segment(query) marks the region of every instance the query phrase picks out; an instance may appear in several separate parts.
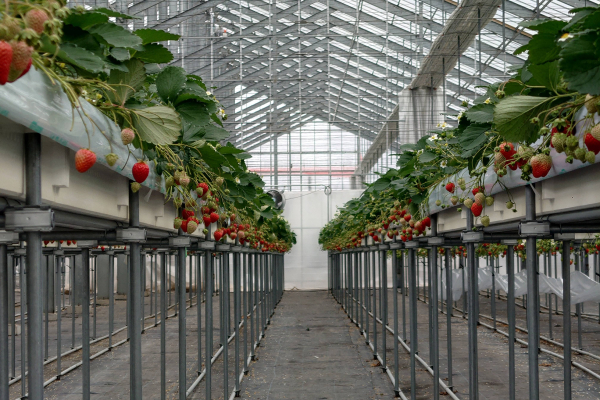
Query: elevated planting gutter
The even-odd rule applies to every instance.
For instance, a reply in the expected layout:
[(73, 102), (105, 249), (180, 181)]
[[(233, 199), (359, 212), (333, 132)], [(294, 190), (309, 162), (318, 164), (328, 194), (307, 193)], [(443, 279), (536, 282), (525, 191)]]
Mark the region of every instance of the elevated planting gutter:
[[(121, 143), (121, 129), (111, 120), (96, 108), (81, 98), (81, 109), (77, 110), (73, 109), (66, 95), (59, 85), (52, 85), (48, 78), (39, 71), (34, 69), (15, 82), (4, 85), (0, 91), (0, 114), (21, 125), (53, 140), (64, 146), (76, 151), (82, 148), (89, 148), (97, 154), (97, 162), (132, 180), (131, 167), (137, 162), (136, 157), (142, 159), (142, 153), (138, 148), (130, 155), (127, 148)], [(164, 180), (154, 173), (153, 163), (150, 163), (150, 176), (141, 184), (151, 189), (164, 192)], [(104, 156), (110, 153), (118, 154), (119, 159), (113, 167), (108, 166)]]

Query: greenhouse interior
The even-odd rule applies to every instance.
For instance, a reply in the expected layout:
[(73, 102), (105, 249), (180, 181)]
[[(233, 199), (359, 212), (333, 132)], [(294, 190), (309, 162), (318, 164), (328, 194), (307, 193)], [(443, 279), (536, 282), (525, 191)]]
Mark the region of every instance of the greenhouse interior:
[(32, 399), (252, 399), (256, 400), (479, 399), (600, 399), (600, 0), (228, 0), (0, 0), (0, 281), (0, 400)]

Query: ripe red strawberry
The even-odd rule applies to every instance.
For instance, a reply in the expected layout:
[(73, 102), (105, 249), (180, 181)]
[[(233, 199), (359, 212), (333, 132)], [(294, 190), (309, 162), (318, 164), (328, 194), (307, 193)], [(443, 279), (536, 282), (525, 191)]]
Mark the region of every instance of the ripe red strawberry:
[(185, 219), (189, 219), (190, 217), (194, 217), (195, 215), (194, 211), (192, 210), (187, 209), (183, 209), (182, 212), (182, 218)]
[(428, 217), (426, 217), (422, 220), (422, 224), (427, 227), (431, 227), (431, 221), (430, 217), (426, 216)]
[(471, 205), (471, 210), (472, 212), (475, 217), (479, 217), (481, 215), (483, 208), (483, 206), (482, 205), (477, 203), (473, 203), (472, 207)]
[(445, 187), (448, 192), (453, 193), (454, 193), (455, 188), (455, 184), (451, 182), (449, 183), (448, 183)]
[(77, 170), (81, 173), (85, 172), (91, 168), (95, 164), (96, 160), (96, 154), (92, 151), (88, 149), (81, 149), (76, 152), (75, 159), (75, 166)]
[(10, 67), (12, 62), (12, 55), (13, 53), (12, 46), (8, 43), (4, 41), (0, 41), (0, 85), (3, 85), (7, 83), (10, 71)]
[(30, 9), (26, 14), (24, 19), (27, 27), (33, 29), (36, 33), (41, 34), (44, 30), (44, 24), (49, 18), (48, 14), (44, 11), (40, 9)]
[(201, 188), (202, 190), (202, 194), (198, 193), (199, 196), (201, 197), (208, 193), (209, 189), (207, 183), (203, 182), (202, 183), (198, 183), (197, 188)]
[(535, 178), (544, 177), (548, 174), (552, 166), (552, 160), (550, 156), (543, 154), (538, 154), (531, 158), (530, 162), (532, 169), (532, 173)]
[(600, 141), (595, 138), (594, 137), (589, 131), (588, 133), (586, 133), (584, 138), (584, 142), (589, 151), (595, 152), (593, 153), (597, 155), (600, 151)]
[(135, 137), (135, 134), (133, 130), (129, 128), (125, 128), (121, 131), (121, 135), (122, 143), (125, 145), (132, 143)]
[(411, 220), (412, 216), (410, 214), (406, 214), (404, 217), (404, 219), (407, 223), (408, 222)]
[(211, 224), (212, 223), (214, 223), (218, 221), (219, 219), (219, 215), (217, 213), (213, 212), (210, 215)]
[(192, 220), (187, 223), (187, 227), (186, 231), (188, 234), (192, 234), (197, 229), (198, 225), (196, 221)]
[(235, 240), (237, 238), (238, 234), (235, 232), (231, 232), (229, 235), (232, 240)]
[(189, 221), (187, 220), (183, 220), (181, 224), (181, 228), (183, 232), (187, 232), (188, 226)]
[(504, 142), (499, 146), (500, 150), (500, 152), (508, 161), (515, 153), (514, 146), (512, 143)]
[(211, 224), (211, 220), (210, 215), (206, 214), (203, 214), (203, 222), (205, 226), (207, 226)]
[(30, 65), (31, 61), (31, 56), (33, 52), (33, 47), (29, 46), (26, 42), (22, 41), (11, 41), (12, 53), (12, 60), (9, 74), (8, 78), (8, 82), (13, 82), (17, 80), (22, 75), (26, 68)]
[(141, 183), (145, 181), (149, 174), (149, 166), (143, 161), (138, 161), (132, 168), (132, 173), (135, 180), (139, 183)]
[(220, 241), (223, 236), (223, 232), (219, 229), (215, 231), (213, 235), (216, 242)]
[(238, 236), (240, 240), (241, 241), (245, 239), (245, 233), (243, 230), (238, 232)]

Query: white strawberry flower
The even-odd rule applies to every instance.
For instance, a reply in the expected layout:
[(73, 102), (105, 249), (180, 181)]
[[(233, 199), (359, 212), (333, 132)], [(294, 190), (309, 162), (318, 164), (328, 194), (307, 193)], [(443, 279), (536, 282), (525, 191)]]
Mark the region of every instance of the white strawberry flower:
[(237, 184), (240, 184), (240, 180), (238, 176), (237, 178), (236, 176), (235, 181)]
[(447, 166), (447, 162), (445, 160), (440, 163), (441, 168), (445, 168)]
[(567, 40), (573, 37), (573, 35), (569, 33), (565, 33), (557, 40), (560, 42), (562, 42)]
[(212, 92), (208, 91), (206, 91), (206, 94), (209, 96), (213, 95), (212, 94)]
[(459, 120), (463, 117), (464, 113), (464, 112), (461, 111), (458, 115), (457, 118)]

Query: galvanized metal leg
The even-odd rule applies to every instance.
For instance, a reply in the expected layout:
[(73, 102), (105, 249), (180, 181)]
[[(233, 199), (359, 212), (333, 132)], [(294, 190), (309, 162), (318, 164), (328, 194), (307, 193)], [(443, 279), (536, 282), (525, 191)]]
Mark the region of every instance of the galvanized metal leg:
[[(93, 258), (93, 335), (93, 339), (96, 339), (97, 335), (97, 258), (95, 255)], [(89, 294), (87, 300), (89, 304)]]
[(382, 306), (381, 310), (382, 332), (382, 352), (381, 356), (382, 360), (382, 369), (385, 371), (387, 368), (387, 359), (386, 361), (387, 353), (387, 330), (386, 330), (388, 319), (388, 305), (387, 301), (388, 297), (387, 282), (387, 256), (386, 251), (380, 251), (381, 276), (380, 277), (381, 285), (380, 283), (381, 289)]
[(196, 259), (196, 290), (197, 312), (197, 373), (199, 376), (202, 372), (202, 345), (201, 341), (202, 335), (202, 326), (201, 319), (202, 315), (201, 310), (201, 300), (202, 294), (201, 289), (202, 279), (201, 258), (200, 254), (197, 254)]
[(248, 265), (249, 257), (247, 253), (242, 253), (243, 265), (243, 274), (242, 272), (243, 280), (243, 309), (244, 331), (244, 346), (243, 367), (243, 371), (246, 376), (249, 372), (248, 367), (248, 326), (249, 322), (248, 317), (250, 309), (249, 305), (250, 301), (250, 295), (248, 281)]
[(516, 323), (515, 316), (514, 276), (514, 249), (513, 244), (508, 244), (506, 257), (508, 281), (507, 306), (507, 311), (509, 335), (508, 343), (509, 347), (509, 400), (515, 400), (516, 392), (515, 384), (516, 380), (515, 367), (515, 327)]
[(240, 392), (240, 388), (239, 384), (240, 380), (239, 362), (240, 352), (240, 332), (239, 328), (241, 311), (240, 296), (240, 265), (239, 261), (240, 253), (233, 253), (233, 267), (234, 283), (233, 281), (234, 289), (234, 311), (235, 357), (235, 384), (234, 388), (235, 396), (239, 398)]
[[(142, 399), (142, 393), (141, 329), (140, 321), (142, 316), (142, 312), (143, 300), (141, 291), (142, 285), (140, 281), (142, 276), (141, 271), (141, 245), (138, 243), (130, 243), (130, 250), (129, 286), (130, 308), (130, 324), (129, 328), (130, 338), (130, 398), (135, 399)], [(130, 191), (129, 198), (129, 215), (131, 227), (139, 227), (139, 192), (135, 193)]]
[[(526, 241), (527, 292), (527, 314), (529, 369), (529, 400), (535, 400), (539, 399), (539, 364), (538, 360), (539, 344), (539, 314), (538, 310), (539, 302), (538, 269), (538, 260), (535, 237), (528, 237)], [(535, 204), (535, 194), (531, 185), (526, 185), (526, 217), (528, 221), (534, 221), (536, 217)]]
[(9, 317), (11, 328), (11, 338), (10, 361), (10, 378), (14, 378), (16, 374), (16, 328), (15, 305), (15, 300), (16, 278), (15, 269), (17, 256), (10, 259), (9, 272)]
[(447, 334), (447, 370), (448, 386), (450, 390), (453, 390), (452, 353), (452, 306), (453, 302), (452, 291), (452, 283), (451, 254), (451, 248), (445, 248), (444, 260), (446, 276), (446, 300)]
[(571, 381), (572, 377), (571, 368), (572, 355), (571, 354), (571, 347), (572, 343), (571, 338), (571, 299), (570, 276), (570, 241), (563, 241), (562, 262), (563, 294), (563, 342), (564, 346), (563, 351), (564, 361), (563, 365), (564, 371), (564, 400), (571, 400), (572, 396)]
[(410, 328), (410, 351), (411, 385), (411, 399), (416, 400), (416, 358), (417, 350), (415, 345), (418, 341), (417, 330), (417, 301), (418, 291), (416, 271), (417, 266), (416, 265), (415, 249), (411, 248), (408, 252), (409, 284), (409, 291), (410, 295), (409, 302)]
[(83, 248), (82, 251), (82, 313), (82, 398), (85, 400), (90, 400), (90, 389), (91, 383), (90, 378), (90, 337), (89, 326), (90, 322), (89, 307), (90, 277), (90, 256), (89, 248)]
[(229, 373), (228, 341), (229, 333), (229, 298), (230, 294), (229, 275), (229, 258), (230, 254), (228, 252), (224, 252), (222, 256), (222, 266), (221, 270), (223, 274), (222, 286), (221, 293), (223, 297), (224, 314), (222, 322), (223, 340), (222, 347), (223, 345), (223, 361), (224, 369), (223, 373), (224, 389), (224, 399), (229, 399), (229, 389), (228, 385)]
[[(61, 369), (62, 337), (62, 327), (61, 323), (62, 313), (62, 304), (60, 303), (61, 293), (61, 281), (62, 271), (64, 268), (64, 257), (59, 255), (55, 259), (55, 274), (56, 278), (55, 285), (55, 290), (57, 321), (57, 362), (56, 366), (57, 374), (57, 380), (60, 380), (62, 368)], [(60, 249), (60, 243), (59, 246)]]
[(432, 334), (431, 338), (432, 344), (432, 357), (431, 355), (433, 374), (433, 397), (435, 400), (439, 399), (440, 392), (438, 389), (440, 376), (439, 367), (439, 341), (438, 318), (438, 279), (437, 264), (438, 256), (437, 252), (438, 246), (433, 246), (429, 251), (430, 269), (429, 268), (431, 286), (430, 295), (430, 299), (432, 314)]
[(109, 333), (108, 331), (109, 339), (109, 343), (108, 348), (110, 349), (112, 348), (114, 325), (114, 255), (110, 253), (109, 258)]
[(495, 332), (497, 330), (496, 311), (496, 296), (495, 275), (496, 275), (495, 270), (493, 259), (493, 258), (491, 260), (492, 283), (491, 309), (491, 310), (493, 321), (493, 326)]
[(213, 270), (212, 255), (210, 250), (205, 251), (205, 292), (206, 296), (205, 307), (205, 355), (206, 380), (205, 389), (206, 391), (205, 398), (209, 400), (212, 398), (212, 388), (211, 390), (212, 380), (211, 375), (212, 369), (212, 365), (211, 361), (212, 357), (213, 323), (212, 307), (213, 297)]
[(406, 305), (407, 289), (408, 285), (406, 283), (408, 278), (406, 273), (405, 264), (405, 252), (401, 251), (400, 263), (400, 267), (402, 275), (401, 280), (402, 288), (401, 286), (402, 302), (402, 314), (403, 334), (402, 338), (405, 343), (407, 338), (406, 327)]
[[(578, 330), (578, 348), (581, 349), (583, 348), (582, 341), (582, 319), (583, 307), (583, 303), (576, 303), (576, 310)], [(584, 261), (585, 253), (583, 249), (581, 249), (576, 265), (576, 270), (582, 272), (582, 266)]]
[(377, 300), (378, 302), (377, 294), (376, 271), (378, 270), (378, 266), (381, 266), (377, 262), (376, 251), (372, 251), (372, 262), (373, 266), (372, 270), (373, 288), (373, 356), (374, 360), (377, 360), (378, 353), (377, 332)]
[[(472, 400), (478, 400), (479, 396), (478, 387), (478, 356), (477, 333), (477, 309), (476, 302), (478, 302), (478, 273), (475, 258), (475, 250), (474, 243), (466, 243), (467, 250), (468, 286), (468, 339), (469, 361), (469, 398)], [(467, 211), (467, 231), (473, 228), (473, 214)]]
[(161, 400), (166, 400), (166, 320), (167, 308), (166, 303), (167, 293), (166, 295), (167, 287), (167, 270), (166, 266), (167, 262), (167, 254), (164, 252), (161, 253), (160, 280), (161, 287), (160, 292), (160, 313), (161, 317), (160, 334), (161, 372)]
[(77, 302), (76, 299), (75, 271), (75, 257), (73, 256), (70, 260), (71, 283), (70, 287), (71, 297), (71, 318), (72, 322), (71, 331), (72, 335), (71, 340), (71, 349), (75, 349), (75, 307)]
[[(26, 232), (27, 246), (26, 250), (28, 270), (27, 285), (28, 304), (27, 325), (27, 339), (28, 391), (30, 399), (43, 400), (44, 396), (44, 383), (43, 368), (44, 358), (42, 346), (43, 335), (42, 316), (43, 311), (42, 306), (43, 281), (42, 258), (42, 241), (40, 232)], [(25, 153), (26, 195), (26, 205), (31, 206), (42, 206), (41, 175), (41, 137), (38, 133), (34, 132), (25, 134), (26, 149)], [(22, 307), (21, 314), (21, 321), (26, 317)]]
[[(28, 286), (27, 282), (28, 278), (26, 272), (25, 257), (20, 255), (19, 259), (20, 279), (19, 278), (20, 292), (21, 315), (20, 317), (21, 339), (21, 347), (20, 345), (21, 357), (20, 367), (21, 371), (21, 377), (25, 377), (27, 363), (26, 365), (28, 350), (28, 343), (25, 339), (25, 320), (24, 316), (26, 315), (29, 304), (27, 293), (28, 293)], [(21, 397), (25, 397), (27, 392), (26, 383), (26, 379), (21, 379)], [(21, 241), (21, 248), (24, 248), (24, 243)], [(40, 344), (41, 342), (41, 332), (40, 334)], [(74, 339), (74, 332), (73, 337)]]
[[(548, 309), (549, 317), (549, 338), (554, 340), (553, 335), (553, 320), (552, 316), (553, 312), (552, 302), (554, 294), (550, 293), (552, 294), (549, 294)], [(552, 277), (552, 271), (551, 254), (549, 251), (548, 253), (544, 254), (548, 267), (548, 273), (549, 277)]]
[(9, 400), (9, 347), (8, 343), (9, 305), (9, 278), (10, 280), (8, 257), (7, 244), (0, 244), (0, 400)]
[(369, 321), (370, 317), (369, 315), (370, 311), (370, 270), (369, 272), (370, 266), (370, 260), (369, 251), (364, 251), (365, 263), (364, 278), (365, 284), (365, 299), (366, 311), (365, 309), (366, 327), (365, 329), (366, 333), (366, 344), (369, 345), (370, 343)]
[(391, 257), (392, 257), (393, 285), (393, 324), (394, 359), (394, 389), (395, 397), (400, 397), (399, 382), (399, 346), (397, 338), (398, 336), (398, 288), (397, 269), (398, 267), (397, 250), (393, 249)]
[(178, 364), (179, 368), (179, 400), (186, 400), (186, 267), (186, 249), (183, 247), (178, 247), (178, 276), (179, 298), (178, 335), (179, 360)]
[[(154, 309), (155, 321), (154, 326), (157, 326), (158, 324), (159, 305), (158, 304), (158, 282), (159, 278), (158, 259), (158, 254), (154, 252), (153, 256), (154, 260), (154, 278), (155, 276), (154, 285)], [(162, 276), (164, 275), (161, 275), (161, 280), (163, 279)]]
[(43, 280), (44, 284), (44, 299), (43, 303), (44, 313), (44, 322), (45, 326), (44, 331), (44, 361), (48, 360), (49, 346), (49, 333), (48, 335), (49, 327), (49, 291), (48, 282), (51, 276), (50, 273), (50, 259), (49, 255), (45, 255), (45, 261), (44, 275), (45, 275)]

